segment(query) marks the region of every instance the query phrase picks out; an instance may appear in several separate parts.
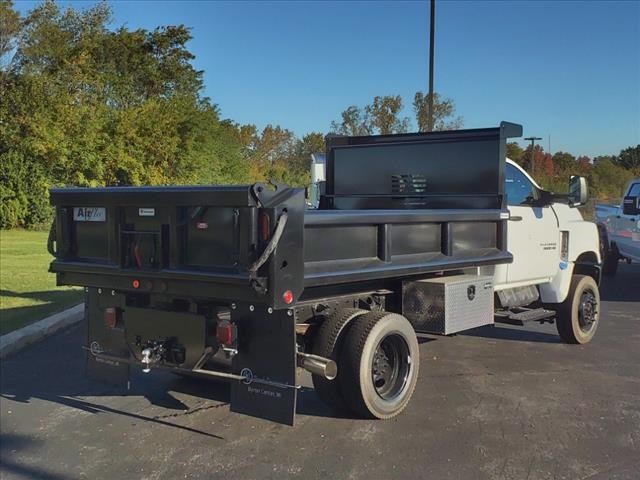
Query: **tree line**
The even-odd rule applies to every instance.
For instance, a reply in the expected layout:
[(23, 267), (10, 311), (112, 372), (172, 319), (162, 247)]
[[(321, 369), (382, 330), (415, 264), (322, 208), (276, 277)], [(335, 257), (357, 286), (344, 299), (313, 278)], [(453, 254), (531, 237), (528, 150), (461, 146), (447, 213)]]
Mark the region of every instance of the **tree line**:
[(518, 163), (533, 175), (536, 180), (545, 189), (557, 192), (564, 192), (567, 188), (567, 181), (570, 175), (579, 175), (587, 178), (590, 190), (590, 195), (605, 201), (618, 201), (627, 183), (631, 180), (640, 176), (640, 145), (631, 146), (620, 151), (618, 155), (599, 156), (592, 158), (585, 156), (576, 157), (570, 153), (561, 151), (551, 154), (547, 152), (539, 145), (535, 146), (533, 156), (533, 169), (531, 163), (531, 145), (524, 149), (517, 142), (512, 142), (507, 145), (507, 156)]
[[(268, 125), (261, 129), (222, 118), (218, 106), (203, 94), (203, 73), (192, 66), (193, 55), (187, 47), (192, 34), (184, 25), (132, 30), (123, 27), (109, 28), (112, 19), (109, 5), (105, 1), (86, 9), (60, 8), (54, 1), (45, 1), (22, 18), (10, 0), (0, 0), (0, 228), (31, 227), (48, 222), (51, 215), (47, 194), (49, 187), (69, 185), (85, 186), (248, 183), (272, 179), (296, 186), (309, 184), (309, 154), (324, 150), (325, 133), (360, 135), (402, 133), (414, 128), (411, 119), (402, 116), (404, 100), (398, 95), (376, 96), (369, 105), (347, 107), (325, 132), (311, 132), (301, 137), (278, 125)], [(572, 166), (565, 157), (551, 158), (553, 169), (544, 166), (548, 154), (536, 151), (536, 165), (555, 182), (556, 164), (575, 170), (590, 168), (606, 192), (624, 175), (638, 168), (637, 147), (635, 165), (627, 166), (623, 154), (586, 165), (577, 158)], [(461, 128), (464, 119), (456, 115), (454, 101), (434, 94), (434, 129)], [(416, 129), (426, 131), (429, 95), (417, 91), (412, 103)], [(516, 159), (526, 163), (525, 151)]]

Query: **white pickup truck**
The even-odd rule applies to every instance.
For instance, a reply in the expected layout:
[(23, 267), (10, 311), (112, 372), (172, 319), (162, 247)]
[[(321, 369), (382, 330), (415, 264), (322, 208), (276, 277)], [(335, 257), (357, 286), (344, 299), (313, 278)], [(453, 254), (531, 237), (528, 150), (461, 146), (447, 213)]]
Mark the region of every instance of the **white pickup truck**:
[(640, 262), (640, 177), (629, 183), (624, 194), (622, 205), (596, 205), (596, 215), (599, 226), (605, 231), (608, 239), (603, 266), (603, 273), (607, 275), (614, 275), (617, 270), (618, 264), (621, 259), (631, 262)]

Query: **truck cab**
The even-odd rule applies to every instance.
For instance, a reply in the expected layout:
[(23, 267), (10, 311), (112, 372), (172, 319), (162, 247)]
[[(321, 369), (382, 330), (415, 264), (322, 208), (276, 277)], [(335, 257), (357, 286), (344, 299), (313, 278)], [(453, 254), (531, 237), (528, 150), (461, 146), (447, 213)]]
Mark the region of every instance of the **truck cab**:
[[(597, 224), (584, 220), (577, 207), (587, 202), (587, 185), (584, 177), (574, 176), (569, 179), (568, 194), (564, 195), (546, 191), (517, 163), (507, 157), (504, 172), (504, 190), (508, 212), (507, 247), (513, 258), (511, 262), (477, 268), (479, 274), (492, 276), (496, 298), (496, 321), (520, 325), (527, 321), (555, 321), (561, 337), (569, 343), (586, 343), (593, 337), (599, 312), (599, 296), (598, 287), (601, 277), (601, 238)], [(326, 160), (324, 155), (316, 154), (311, 157), (312, 183), (308, 205), (313, 209), (324, 190)], [(569, 322), (577, 325), (571, 330), (566, 327)]]
[(566, 300), (573, 274), (587, 274), (599, 284), (600, 270), (599, 236), (596, 224), (584, 220), (576, 207), (586, 202), (586, 182), (580, 177), (571, 177), (568, 197), (564, 198), (543, 190), (531, 176), (514, 161), (507, 159), (505, 170), (505, 190), (510, 217), (507, 230), (508, 248), (514, 257), (512, 263), (496, 267), (494, 274), (495, 288), (497, 292), (534, 285), (538, 287), (540, 300), (546, 304), (557, 304)]
[(625, 260), (629, 262), (640, 262), (640, 177), (629, 183), (626, 188), (622, 204), (617, 206), (600, 205), (596, 206), (596, 214), (599, 225), (605, 230), (608, 241), (603, 269), (604, 273), (608, 275), (615, 275), (620, 260)]

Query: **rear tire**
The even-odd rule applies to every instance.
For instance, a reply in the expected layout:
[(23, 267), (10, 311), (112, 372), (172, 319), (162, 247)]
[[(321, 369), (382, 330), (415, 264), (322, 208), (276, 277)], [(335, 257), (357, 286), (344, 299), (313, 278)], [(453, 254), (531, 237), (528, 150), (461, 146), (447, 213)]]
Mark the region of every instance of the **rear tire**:
[(593, 338), (598, 326), (600, 314), (600, 298), (598, 286), (592, 277), (584, 275), (573, 275), (569, 292), (565, 301), (557, 306), (556, 326), (560, 337), (565, 343), (574, 344), (586, 344)]
[(342, 352), (340, 366), (342, 372), (340, 383), (345, 401), (352, 411), (364, 417), (382, 419), (389, 419), (398, 415), (409, 403), (417, 382), (419, 370), (419, 351), (417, 338), (410, 322), (404, 317), (398, 314), (383, 312), (369, 312), (355, 320), (347, 335)]
[(324, 403), (332, 409), (336, 411), (344, 411), (348, 408), (345, 404), (341, 390), (339, 381), (342, 371), (342, 367), (339, 360), (341, 348), (344, 342), (345, 334), (351, 322), (357, 317), (366, 313), (366, 310), (352, 309), (342, 309), (337, 311), (323, 322), (314, 336), (312, 344), (312, 353), (324, 357), (332, 359), (338, 363), (338, 376), (333, 380), (327, 380), (326, 378), (316, 375), (312, 375), (312, 379), (315, 391)]

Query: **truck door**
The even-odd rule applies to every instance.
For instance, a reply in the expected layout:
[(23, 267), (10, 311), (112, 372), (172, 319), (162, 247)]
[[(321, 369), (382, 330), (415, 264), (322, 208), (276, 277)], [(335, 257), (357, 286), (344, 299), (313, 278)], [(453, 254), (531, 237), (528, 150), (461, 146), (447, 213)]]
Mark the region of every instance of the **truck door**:
[[(614, 221), (614, 238), (617, 245), (618, 249), (622, 255), (636, 261), (640, 258), (640, 214), (631, 214), (620, 211)], [(634, 207), (639, 204), (637, 198), (640, 197), (640, 182), (631, 184), (626, 194), (625, 199), (630, 199)]]
[(526, 174), (517, 166), (507, 163), (505, 173), (507, 201), (510, 214), (507, 230), (507, 245), (514, 258), (513, 262), (507, 266), (507, 281), (510, 286), (543, 283), (548, 281), (558, 271), (560, 258), (560, 234), (556, 217), (554, 212), (550, 206), (535, 206), (535, 201), (538, 197), (539, 190)]

